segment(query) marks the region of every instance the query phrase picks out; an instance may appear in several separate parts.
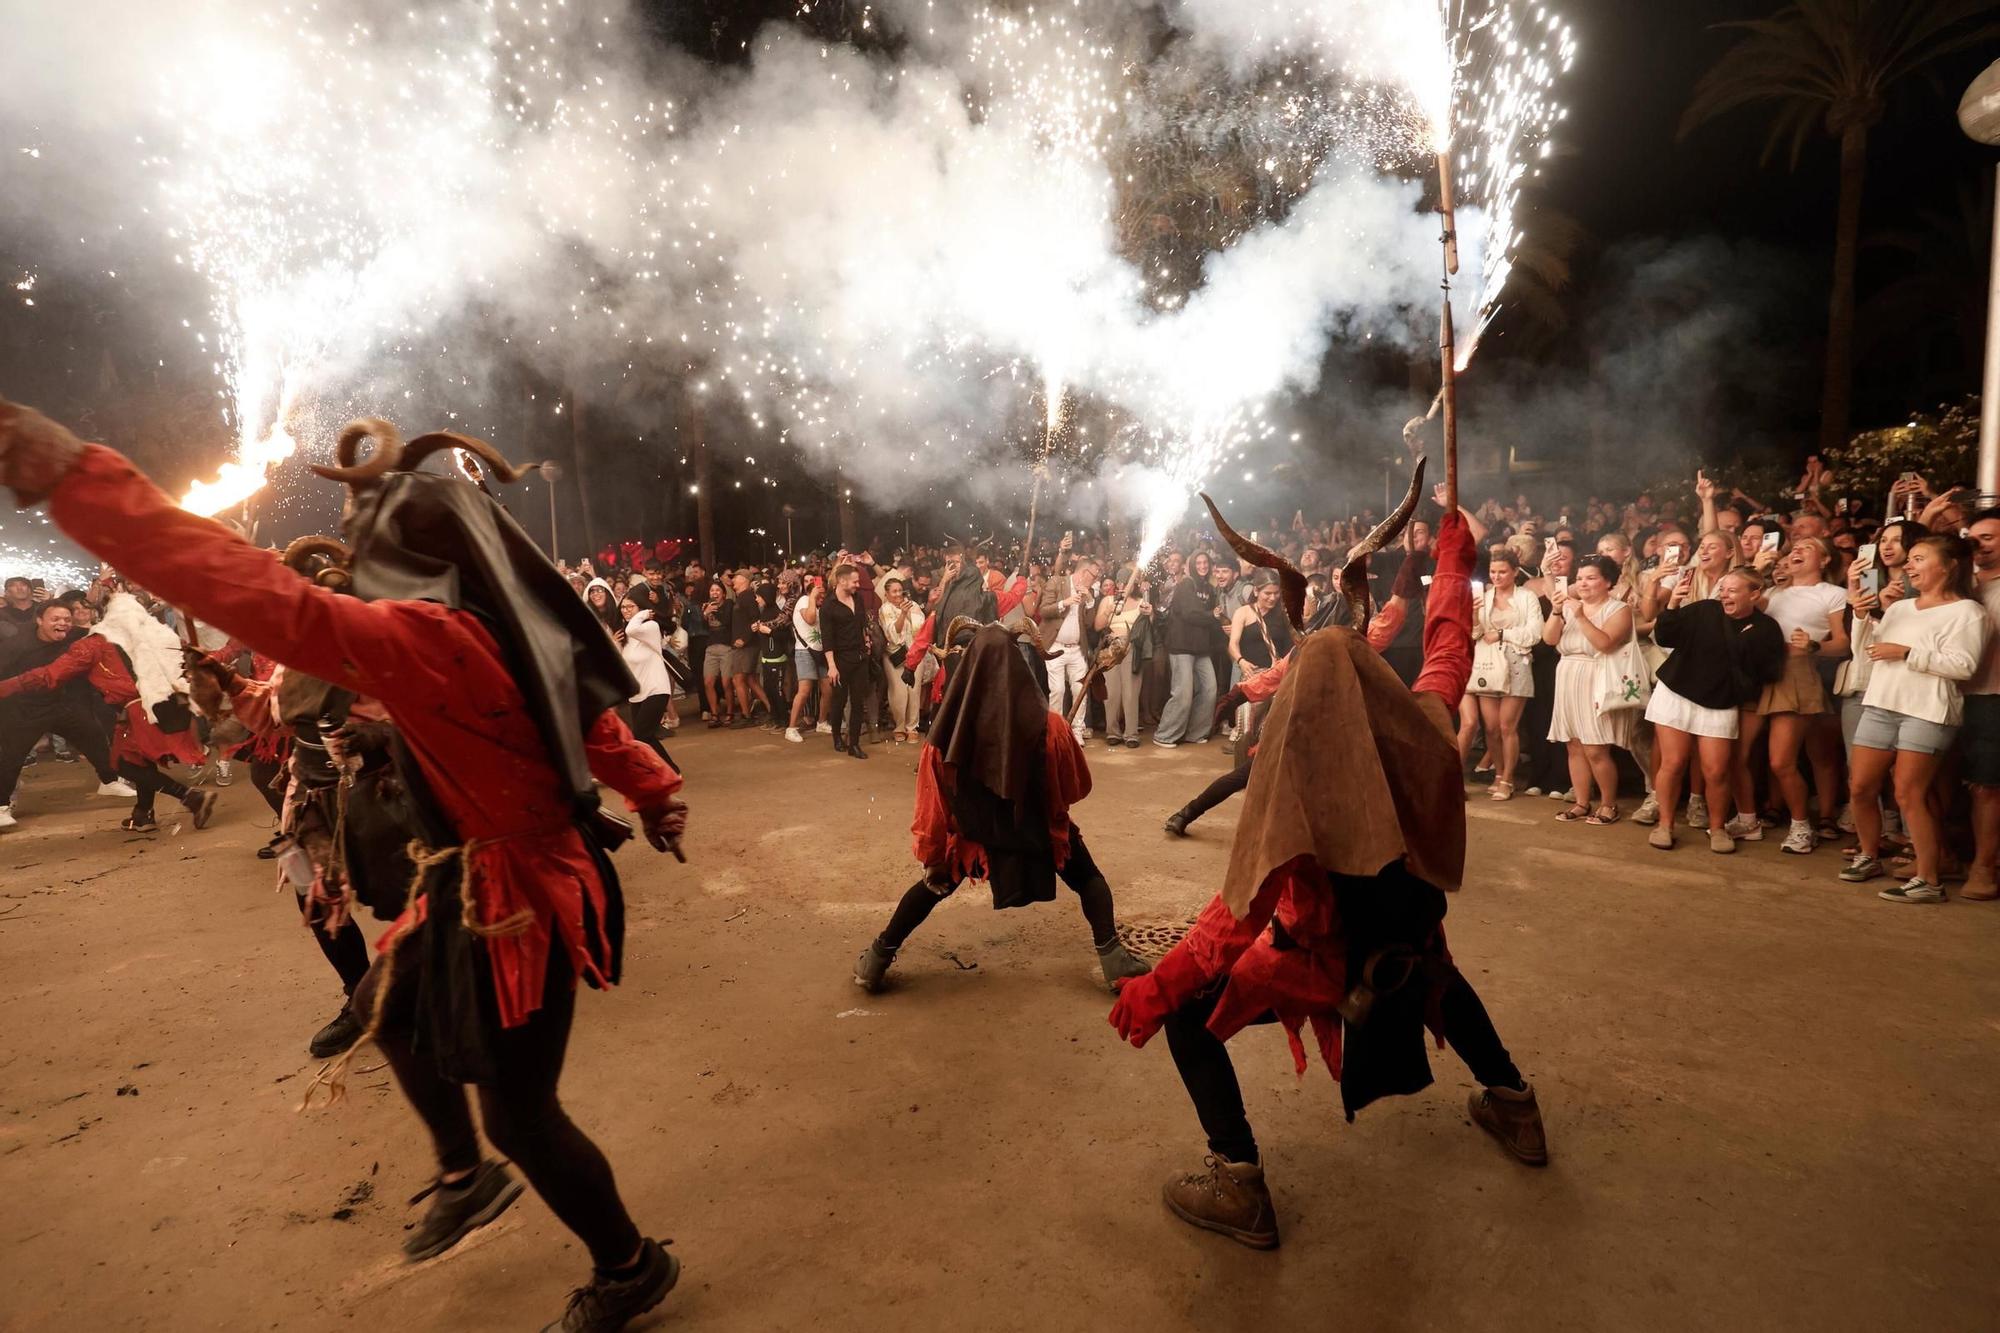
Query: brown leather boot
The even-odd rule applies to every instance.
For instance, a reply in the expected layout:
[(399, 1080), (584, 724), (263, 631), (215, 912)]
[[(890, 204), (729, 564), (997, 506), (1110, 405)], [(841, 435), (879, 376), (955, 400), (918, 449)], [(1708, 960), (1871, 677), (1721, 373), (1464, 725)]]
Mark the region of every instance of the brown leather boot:
[(1279, 1234), (1274, 1207), (1260, 1163), (1234, 1163), (1212, 1154), (1205, 1158), (1207, 1170), (1170, 1179), (1163, 1188), (1164, 1203), (1175, 1215), (1194, 1226), (1220, 1233), (1252, 1248), (1271, 1250), (1279, 1245)]
[(1491, 1134), (1517, 1159), (1531, 1166), (1547, 1165), (1548, 1155), (1544, 1127), (1533, 1088), (1529, 1086), (1520, 1091), (1496, 1087), (1477, 1090), (1469, 1098), (1469, 1113), (1474, 1123)]

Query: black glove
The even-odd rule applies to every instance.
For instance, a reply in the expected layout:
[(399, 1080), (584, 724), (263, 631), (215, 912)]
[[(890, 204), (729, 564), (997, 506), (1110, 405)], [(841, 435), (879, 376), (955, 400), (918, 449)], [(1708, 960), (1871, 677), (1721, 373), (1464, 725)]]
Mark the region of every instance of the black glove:
[(908, 687), (914, 687), (915, 683), (915, 675), (914, 668), (906, 665), (900, 673), (903, 683)]
[(1212, 725), (1214, 729), (1224, 727), (1226, 718), (1248, 701), (1240, 686), (1235, 686), (1222, 695), (1218, 701)]

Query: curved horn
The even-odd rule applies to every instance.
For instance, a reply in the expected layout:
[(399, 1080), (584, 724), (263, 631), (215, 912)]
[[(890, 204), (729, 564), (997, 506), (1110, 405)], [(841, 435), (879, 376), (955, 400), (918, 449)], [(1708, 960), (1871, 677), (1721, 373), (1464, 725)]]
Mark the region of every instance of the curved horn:
[[(346, 567), (352, 558), (351, 547), (333, 538), (324, 536), (305, 536), (294, 540), (285, 549), (281, 557), (282, 563), (323, 587), (344, 588), (352, 581)], [(327, 563), (316, 569), (310, 565), (314, 556), (324, 558)]]
[(1428, 459), (1418, 457), (1409, 488), (1403, 500), (1380, 524), (1350, 550), (1340, 576), (1340, 587), (1348, 603), (1352, 627), (1365, 633), (1371, 605), (1367, 577), (1367, 559), (1399, 536), (1413, 513), (1420, 496)]
[(1200, 494), (1219, 533), (1240, 558), (1253, 565), (1277, 571), (1279, 579), (1282, 605), (1294, 630), (1303, 629), (1306, 582), (1305, 575), (1280, 554), (1242, 536), (1228, 524), (1211, 498), (1205, 493)]
[[(399, 465), (406, 447), (394, 426), (380, 418), (363, 418), (351, 422), (342, 429), (336, 441), (336, 466), (312, 465), (311, 470), (321, 477), (355, 486), (378, 479)], [(374, 440), (374, 447), (365, 460), (356, 462), (360, 442), (370, 439)]]
[(960, 633), (965, 630), (977, 631), (982, 623), (972, 616), (956, 615), (949, 623), (943, 636), (932, 644), (931, 652), (941, 661), (949, 656)]
[(410, 441), (398, 466), (402, 470), (413, 470), (433, 453), (445, 448), (455, 449), (472, 456), (493, 479), (502, 483), (513, 483), (533, 470), (532, 466), (514, 466), (488, 441), (454, 432), (442, 431), (423, 434)]

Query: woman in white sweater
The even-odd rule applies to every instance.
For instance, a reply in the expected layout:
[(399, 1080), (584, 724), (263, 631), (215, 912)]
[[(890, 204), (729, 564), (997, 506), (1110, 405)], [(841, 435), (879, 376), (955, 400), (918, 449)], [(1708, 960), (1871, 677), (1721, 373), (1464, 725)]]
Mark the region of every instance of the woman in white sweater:
[(663, 658), (663, 637), (652, 610), (642, 608), (629, 596), (620, 603), (619, 610), (626, 618), (624, 629), (617, 637), (622, 655), (639, 688), (630, 701), (631, 729), (635, 738), (652, 747), (669, 766), (680, 772), (664, 746), (661, 735), (663, 718), (671, 703), (672, 683)]
[(1538, 597), (1522, 583), (1518, 557), (1507, 547), (1494, 547), (1490, 557), (1487, 588), (1475, 605), (1475, 669), (1468, 696), (1475, 702), (1494, 762), (1495, 775), (1489, 799), (1503, 802), (1514, 795), (1514, 778), (1520, 752), (1520, 722), (1525, 706), (1534, 693), (1530, 653), (1542, 636), (1545, 623)]
[(1842, 880), (1861, 883), (1885, 873), (1878, 859), (1882, 825), (1876, 798), (1891, 773), (1915, 857), (1913, 878), (1878, 895), (1887, 901), (1931, 904), (1944, 900), (1939, 865), (1941, 803), (1932, 785), (1940, 764), (1950, 750), (1964, 711), (1959, 683), (1971, 678), (1983, 654), (1990, 626), (1982, 603), (1972, 595), (1972, 553), (1963, 538), (1932, 534), (1911, 546), (1904, 574), (1915, 595), (1890, 605), (1866, 651), (1874, 663), (1856, 728), (1850, 770), (1851, 802), (1860, 851), (1841, 873)]

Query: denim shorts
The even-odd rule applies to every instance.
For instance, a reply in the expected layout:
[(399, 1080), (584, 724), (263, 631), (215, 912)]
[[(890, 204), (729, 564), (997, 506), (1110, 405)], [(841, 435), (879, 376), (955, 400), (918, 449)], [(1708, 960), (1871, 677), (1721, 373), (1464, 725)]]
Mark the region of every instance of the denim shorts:
[(797, 677), (800, 681), (813, 681), (821, 679), (824, 673), (823, 659), (818, 652), (795, 648), (793, 654)]
[(1853, 745), (1879, 750), (1937, 754), (1950, 750), (1958, 729), (1873, 706), (1864, 706), (1854, 733)]

